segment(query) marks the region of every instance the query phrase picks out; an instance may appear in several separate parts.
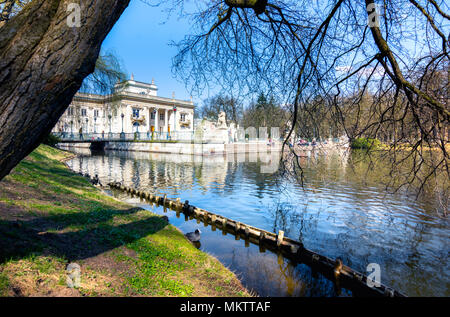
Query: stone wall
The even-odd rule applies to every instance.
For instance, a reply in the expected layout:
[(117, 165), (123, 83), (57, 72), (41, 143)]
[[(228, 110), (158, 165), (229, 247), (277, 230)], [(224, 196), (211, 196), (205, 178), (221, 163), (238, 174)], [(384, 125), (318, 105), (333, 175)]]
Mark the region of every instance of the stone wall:
[[(281, 149), (281, 144), (276, 144), (269, 146), (264, 142), (234, 143), (229, 144), (209, 143), (202, 144), (200, 143), (189, 143), (141, 142), (107, 142), (104, 150), (131, 151), (161, 153), (183, 154), (194, 155), (208, 155), (232, 153), (250, 153), (280, 151)], [(91, 143), (61, 143), (57, 145), (64, 148), (70, 147), (79, 148), (89, 148)]]

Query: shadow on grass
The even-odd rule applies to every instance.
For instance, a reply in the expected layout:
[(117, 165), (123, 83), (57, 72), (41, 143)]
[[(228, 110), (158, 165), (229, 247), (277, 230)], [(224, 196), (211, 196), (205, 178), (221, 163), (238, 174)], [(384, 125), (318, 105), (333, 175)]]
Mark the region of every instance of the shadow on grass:
[(110, 220), (117, 216), (127, 217), (142, 209), (136, 208), (122, 210), (101, 210), (83, 213), (78, 212), (69, 214), (35, 218), (21, 222), (0, 220), (0, 264), (12, 259), (20, 259), (33, 254), (54, 255), (73, 261), (89, 258), (129, 243), (146, 236), (157, 232), (166, 226), (167, 222), (157, 216), (151, 216), (135, 221), (114, 225)]

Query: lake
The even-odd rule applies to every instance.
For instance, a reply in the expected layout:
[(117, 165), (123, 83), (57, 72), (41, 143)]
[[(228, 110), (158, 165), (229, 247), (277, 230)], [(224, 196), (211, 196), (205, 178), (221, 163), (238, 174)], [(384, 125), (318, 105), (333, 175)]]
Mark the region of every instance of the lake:
[[(449, 240), (450, 236), (449, 220), (439, 216), (434, 197), (424, 195), (417, 199), (414, 194), (403, 191), (388, 194), (383, 183), (366, 171), (364, 163), (352, 164), (354, 153), (331, 154), (324, 156), (317, 156), (310, 153), (301, 159), (305, 178), (303, 184), (280, 173), (262, 173), (262, 166), (267, 165), (267, 158), (244, 155), (187, 156), (183, 155), (134, 152), (108, 152), (92, 155), (89, 150), (72, 150), (80, 155), (67, 163), (74, 171), (98, 175), (103, 184), (113, 181), (121, 181), (124, 185), (160, 195), (166, 194), (170, 198), (178, 198), (198, 207), (259, 228), (274, 232), (284, 230), (286, 236), (303, 242), (306, 248), (334, 259), (339, 256), (345, 264), (360, 272), (367, 274), (368, 263), (378, 263), (381, 269), (381, 282), (409, 296), (450, 296)], [(338, 293), (333, 283), (304, 264), (295, 264), (268, 251), (260, 252), (258, 246), (250, 244), (246, 246), (244, 240), (238, 240), (231, 234), (224, 235), (220, 230), (213, 230), (194, 220), (185, 221), (184, 215), (177, 219), (175, 212), (154, 206), (125, 194), (113, 192), (117, 198), (159, 214), (166, 214), (172, 224), (185, 233), (200, 229), (202, 233), (200, 249), (216, 257), (239, 277), (245, 287), (260, 296), (349, 296), (356, 295), (345, 289)]]

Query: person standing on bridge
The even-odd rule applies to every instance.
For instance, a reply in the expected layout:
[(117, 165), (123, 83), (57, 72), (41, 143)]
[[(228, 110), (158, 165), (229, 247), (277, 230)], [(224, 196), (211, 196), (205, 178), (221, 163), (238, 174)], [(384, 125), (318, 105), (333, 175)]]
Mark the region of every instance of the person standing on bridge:
[(83, 130), (81, 126), (79, 130), (80, 139), (82, 140), (83, 138)]

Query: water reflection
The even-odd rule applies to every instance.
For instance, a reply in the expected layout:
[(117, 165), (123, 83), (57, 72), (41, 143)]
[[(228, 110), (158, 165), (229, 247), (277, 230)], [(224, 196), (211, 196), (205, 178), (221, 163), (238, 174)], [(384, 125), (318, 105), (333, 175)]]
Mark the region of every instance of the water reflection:
[[(359, 271), (365, 272), (368, 264), (374, 262), (380, 264), (382, 271), (381, 282), (411, 296), (449, 296), (449, 221), (435, 215), (432, 197), (416, 201), (406, 193), (387, 194), (378, 180), (362, 175), (359, 170), (347, 165), (348, 161), (339, 156), (302, 157), (307, 182), (302, 186), (295, 182), (280, 178), (278, 174), (261, 174), (260, 168), (269, 158), (260, 156), (255, 162), (249, 162), (249, 158), (241, 155), (199, 157), (182, 155), (130, 152), (108, 152), (102, 155), (91, 156), (88, 151), (67, 163), (74, 171), (98, 175), (103, 184), (112, 181), (122, 181), (125, 185), (161, 195), (166, 194), (172, 198), (179, 197), (197, 206), (239, 221), (270, 231), (284, 230), (287, 236), (302, 241), (307, 248), (332, 258), (341, 257), (345, 263)], [(280, 258), (268, 251), (261, 253), (258, 247), (222, 233), (210, 227), (203, 230), (200, 249), (212, 254), (238, 274), (245, 286), (263, 296), (335, 296), (339, 293), (331, 282), (304, 265), (295, 265)], [(175, 212), (166, 211), (170, 221), (184, 232), (192, 231), (203, 226), (194, 220), (185, 221), (184, 217), (177, 218)], [(120, 193), (120, 198), (163, 215), (163, 207), (152, 206)], [(342, 296), (350, 295), (349, 291), (342, 290)]]

